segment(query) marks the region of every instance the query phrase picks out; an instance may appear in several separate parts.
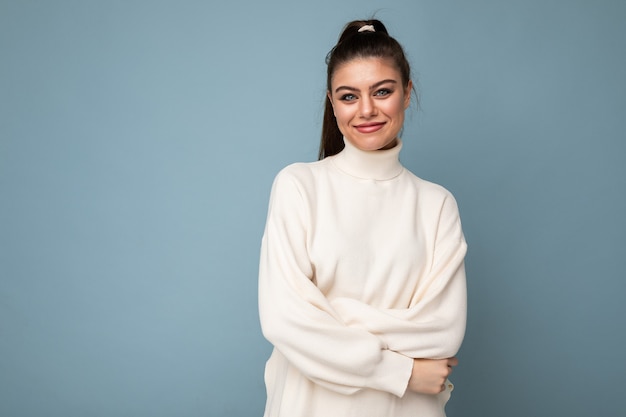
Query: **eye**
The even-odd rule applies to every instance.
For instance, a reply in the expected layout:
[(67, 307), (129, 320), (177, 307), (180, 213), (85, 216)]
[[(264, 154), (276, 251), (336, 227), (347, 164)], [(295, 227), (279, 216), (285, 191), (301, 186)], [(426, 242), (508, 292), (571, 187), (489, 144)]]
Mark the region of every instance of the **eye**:
[(374, 96), (380, 97), (384, 97), (389, 95), (394, 91), (392, 90), (387, 88), (383, 88), (378, 90), (374, 93)]
[(357, 97), (354, 94), (349, 93), (342, 95), (340, 98), (341, 101), (345, 101), (348, 102), (356, 100)]

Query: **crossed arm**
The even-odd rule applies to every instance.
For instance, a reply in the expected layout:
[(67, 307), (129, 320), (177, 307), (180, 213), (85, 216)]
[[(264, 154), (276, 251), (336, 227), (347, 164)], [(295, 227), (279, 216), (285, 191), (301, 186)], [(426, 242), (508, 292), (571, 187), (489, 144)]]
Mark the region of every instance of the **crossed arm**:
[[(441, 228), (440, 245), (422, 291), (407, 309), (379, 309), (352, 299), (345, 298), (327, 299), (311, 280), (313, 273), (306, 251), (306, 221), (298, 189), (292, 182), (284, 181), (275, 185), (262, 244), (259, 283), (259, 303), (262, 328), (265, 336), (289, 361), (311, 380), (330, 389), (346, 394), (353, 393), (366, 388), (377, 389), (401, 396), (408, 390), (433, 395), (443, 390), (445, 381), (457, 363), (455, 355), (460, 345), (465, 329), (466, 294), (463, 261), (466, 248), (458, 220), (453, 219)], [(455, 203), (449, 209), (458, 215)]]

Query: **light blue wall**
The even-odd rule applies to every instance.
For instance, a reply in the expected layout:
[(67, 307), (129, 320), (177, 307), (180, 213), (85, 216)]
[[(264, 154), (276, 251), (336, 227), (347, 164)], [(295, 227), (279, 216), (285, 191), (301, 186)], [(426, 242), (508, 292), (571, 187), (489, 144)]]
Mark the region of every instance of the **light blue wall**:
[(376, 13), (406, 47), (419, 82), (421, 109), (412, 108), (404, 133), (403, 163), (419, 175), (447, 186), (458, 198), (468, 242), (469, 326), (455, 378), (457, 389), (448, 409), (450, 417), (624, 416), (626, 318), (626, 161), (626, 4), (622, 1), (515, 0), (449, 1), (264, 1), (0, 1), (0, 416), (89, 416), (261, 416), (264, 401), (263, 366), (270, 349), (259, 331), (256, 300), (257, 258), (270, 185), (275, 172), (290, 162), (315, 159), (324, 90), (324, 57), (345, 21)]

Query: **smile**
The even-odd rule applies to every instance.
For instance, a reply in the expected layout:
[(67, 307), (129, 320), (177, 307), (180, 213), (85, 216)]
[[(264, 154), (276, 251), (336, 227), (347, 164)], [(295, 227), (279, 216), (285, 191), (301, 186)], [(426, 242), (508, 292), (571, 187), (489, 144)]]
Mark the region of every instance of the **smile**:
[(372, 133), (377, 131), (381, 129), (385, 124), (385, 122), (377, 122), (375, 123), (366, 123), (358, 125), (355, 126), (355, 129), (361, 133)]

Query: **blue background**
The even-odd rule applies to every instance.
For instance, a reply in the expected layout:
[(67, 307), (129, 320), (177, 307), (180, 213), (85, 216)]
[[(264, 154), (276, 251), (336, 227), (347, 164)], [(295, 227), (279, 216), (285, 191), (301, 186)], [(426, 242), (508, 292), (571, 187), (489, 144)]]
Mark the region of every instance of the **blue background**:
[(626, 416), (622, 398), (626, 387), (625, 335), (626, 205), (626, 4), (622, 1), (513, 0), (447, 1), (228, 1), (0, 1), (0, 416), (261, 416), (264, 403), (263, 366), (271, 348), (259, 332), (256, 296), (258, 253), (272, 177), (287, 163), (316, 159), (324, 92), (324, 58), (346, 21), (376, 14), (406, 47), (418, 84), (421, 105), (410, 108), (404, 132), (403, 163), (419, 176), (443, 184), (457, 196), (468, 242), (469, 324), (454, 379), (457, 388), (448, 408), (449, 417)]

